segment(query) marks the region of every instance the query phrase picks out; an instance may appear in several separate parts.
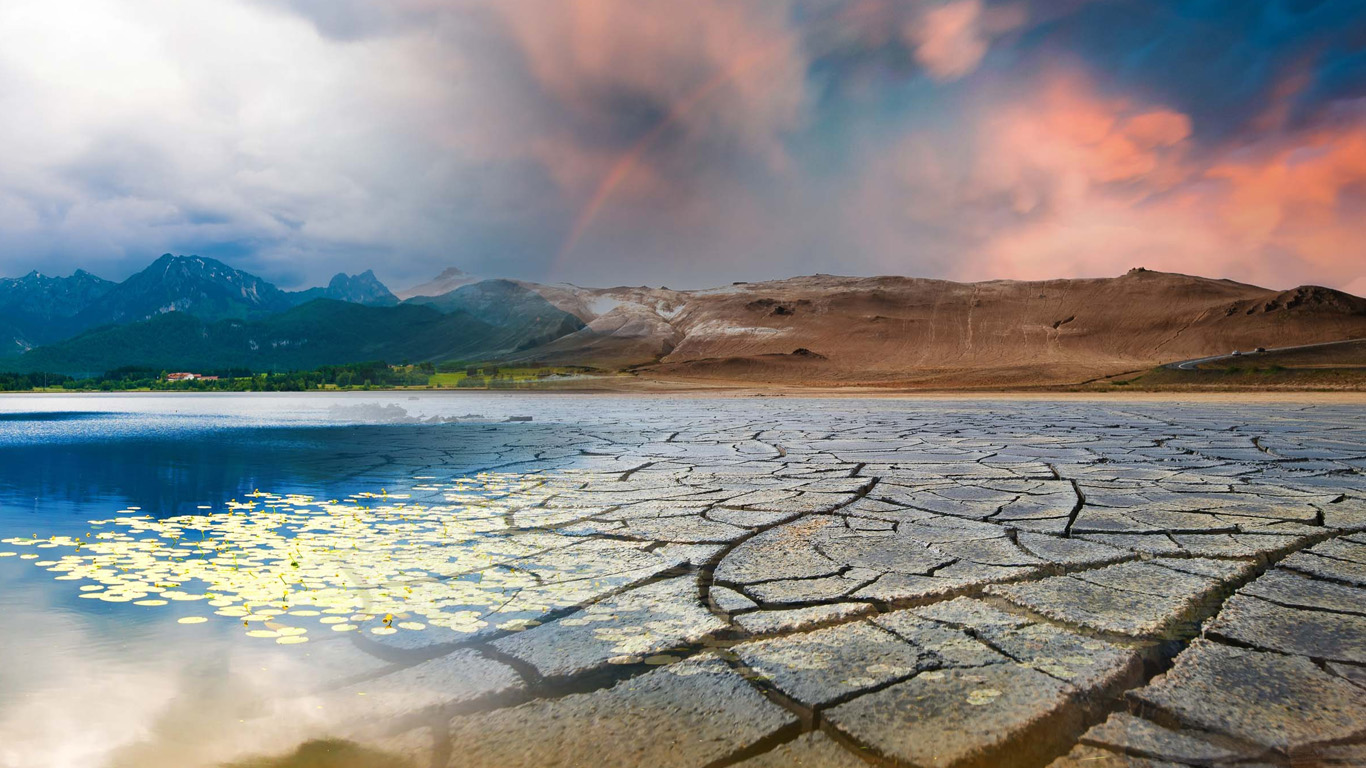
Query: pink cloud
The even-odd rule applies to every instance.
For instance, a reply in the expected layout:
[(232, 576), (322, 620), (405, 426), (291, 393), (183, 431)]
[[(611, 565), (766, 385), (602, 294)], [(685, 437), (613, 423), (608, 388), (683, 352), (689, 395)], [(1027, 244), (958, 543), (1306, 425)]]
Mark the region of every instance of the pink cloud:
[(1226, 181), (1220, 212), (1232, 231), (1251, 248), (1276, 247), (1291, 251), (1316, 267), (1350, 267), (1358, 274), (1366, 270), (1366, 143), (1366, 124), (1327, 127), (1267, 142), (1267, 146), (1239, 152), (1204, 171), (1207, 177)]
[(947, 3), (927, 6), (905, 29), (906, 37), (915, 47), (915, 58), (938, 80), (956, 80), (975, 70), (988, 52), (992, 39), (1024, 23), (1026, 14), (1021, 6), (1008, 5), (986, 8), (980, 0), (953, 0)]
[(1006, 192), (1014, 199), (1016, 210), (1024, 214), (1043, 204), (1062, 209), (1095, 193), (1099, 186), (1124, 182), (1141, 182), (1146, 192), (1169, 183), (1179, 175), (1183, 144), (1191, 132), (1187, 116), (1165, 109), (1136, 106), (1120, 99), (1098, 97), (1079, 74), (1057, 74), (1029, 100), (1013, 102), (987, 115), (979, 127), (975, 180), (979, 192)]
[(1366, 269), (1366, 123), (1356, 116), (1313, 128), (1269, 134), (1254, 144), (1199, 149), (1192, 145), (1190, 118), (1165, 106), (1103, 95), (1080, 73), (1053, 74), (1037, 91), (1004, 106), (995, 105), (979, 120), (972, 150), (973, 168), (958, 189), (964, 203), (1005, 197), (1017, 216), (988, 223), (960, 217), (959, 226), (981, 234), (958, 268), (958, 277), (977, 279), (1008, 277), (1032, 279), (1071, 275), (1112, 275), (1136, 265), (1283, 285), (1299, 283), (1307, 271), (1326, 283), (1360, 288), (1360, 276)]

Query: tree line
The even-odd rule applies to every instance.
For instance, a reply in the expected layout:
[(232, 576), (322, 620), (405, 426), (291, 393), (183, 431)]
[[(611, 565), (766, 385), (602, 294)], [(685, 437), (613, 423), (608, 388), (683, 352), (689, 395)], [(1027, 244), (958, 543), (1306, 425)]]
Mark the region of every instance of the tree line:
[(0, 373), (0, 391), (27, 391), (57, 388), (70, 391), (120, 391), (143, 390), (166, 391), (305, 391), (330, 387), (347, 388), (426, 386), (436, 372), (434, 364), (392, 365), (382, 361), (322, 366), (315, 370), (278, 373), (259, 373), (243, 369), (207, 370), (194, 372), (213, 379), (198, 378), (190, 380), (172, 381), (167, 378), (171, 371), (134, 367), (119, 368), (96, 376), (84, 377), (43, 373)]
[[(354, 389), (432, 386), (436, 374), (465, 373), (464, 377), (455, 381), (454, 387), (497, 388), (517, 385), (510, 372), (489, 364), (475, 365), (459, 362), (403, 364), (392, 365), (382, 360), (325, 366), (308, 371), (262, 373), (244, 369), (219, 369), (193, 371), (202, 378), (174, 381), (167, 378), (173, 371), (134, 366), (121, 367), (99, 375), (82, 377), (41, 372), (27, 373), (0, 372), (0, 391), (15, 392), (59, 389), (67, 391), (209, 391), (254, 392), (266, 391), (295, 392), (333, 388)], [(544, 369), (543, 364), (532, 364), (532, 369)]]

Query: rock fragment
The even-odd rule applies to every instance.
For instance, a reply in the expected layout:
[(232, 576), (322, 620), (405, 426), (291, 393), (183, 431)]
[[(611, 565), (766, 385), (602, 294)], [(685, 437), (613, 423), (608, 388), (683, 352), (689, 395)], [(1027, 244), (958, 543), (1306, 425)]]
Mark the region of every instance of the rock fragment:
[(455, 718), (450, 724), (451, 768), (506, 768), (510, 766), (628, 768), (643, 766), (702, 766), (797, 725), (797, 718), (763, 697), (720, 660), (711, 658), (680, 662), (622, 682), (608, 689)]
[(925, 768), (977, 768), (1033, 765), (1071, 740), (1069, 734), (1079, 729), (1079, 711), (1071, 703), (1072, 695), (1066, 685), (1042, 673), (1016, 665), (1002, 664), (969, 669), (950, 669), (925, 672), (913, 678), (830, 709), (825, 715), (831, 724), (882, 757)]
[(740, 645), (734, 649), (747, 666), (789, 696), (809, 707), (817, 707), (914, 673), (921, 667), (922, 652), (894, 634), (867, 622), (855, 622), (801, 634)]
[(1166, 711), (1188, 725), (1231, 736), (1291, 754), (1320, 744), (1366, 735), (1366, 699), (1356, 687), (1321, 670), (1306, 658), (1225, 646), (1199, 638), (1179, 656), (1171, 670), (1130, 695), (1136, 702)]

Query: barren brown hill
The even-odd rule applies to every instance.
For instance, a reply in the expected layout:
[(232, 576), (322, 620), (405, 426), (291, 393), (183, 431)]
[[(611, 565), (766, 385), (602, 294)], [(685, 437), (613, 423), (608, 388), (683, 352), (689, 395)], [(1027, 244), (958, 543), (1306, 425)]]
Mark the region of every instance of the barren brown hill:
[(588, 323), (581, 331), (519, 354), (519, 359), (620, 368), (633, 366), (660, 376), (807, 383), (893, 383), (935, 386), (1044, 384), (1074, 382), (1168, 362), (1258, 347), (1281, 347), (1366, 336), (1366, 299), (1314, 285), (1279, 291), (1230, 281), (1135, 269), (1118, 278), (967, 283), (900, 277), (853, 278), (822, 275), (696, 291), (641, 288), (594, 289), (526, 284), (554, 304)]

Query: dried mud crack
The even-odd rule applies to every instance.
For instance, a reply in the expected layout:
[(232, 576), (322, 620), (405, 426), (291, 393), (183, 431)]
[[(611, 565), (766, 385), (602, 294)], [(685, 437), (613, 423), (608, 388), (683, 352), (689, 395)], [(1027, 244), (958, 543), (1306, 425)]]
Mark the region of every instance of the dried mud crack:
[[(425, 768), (545, 766), (914, 766), (918, 768), (1059, 768), (1211, 766), (1341, 766), (1366, 764), (1366, 427), (1359, 408), (1318, 406), (1295, 411), (1264, 407), (1023, 402), (993, 403), (732, 402), (697, 407), (661, 401), (644, 428), (609, 409), (587, 409), (566, 423), (489, 429), (482, 466), (523, 471), (526, 479), (480, 501), (480, 565), (430, 577), (433, 584), (465, 584), (497, 574), (500, 588), (468, 631), (424, 631), (352, 638), (347, 672), (315, 695), (337, 716), (328, 734), (402, 754)], [(439, 457), (399, 446), (384, 457), (423, 476), (451, 475)], [(434, 480), (412, 495), (412, 505), (450, 503), (454, 491)], [(535, 434), (564, 447), (526, 459), (518, 450)]]

